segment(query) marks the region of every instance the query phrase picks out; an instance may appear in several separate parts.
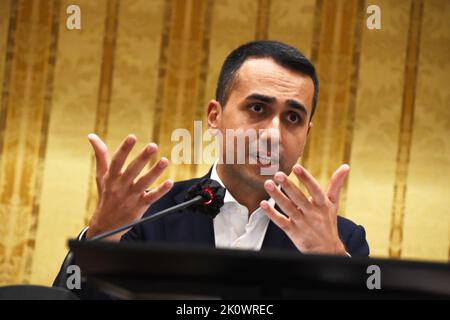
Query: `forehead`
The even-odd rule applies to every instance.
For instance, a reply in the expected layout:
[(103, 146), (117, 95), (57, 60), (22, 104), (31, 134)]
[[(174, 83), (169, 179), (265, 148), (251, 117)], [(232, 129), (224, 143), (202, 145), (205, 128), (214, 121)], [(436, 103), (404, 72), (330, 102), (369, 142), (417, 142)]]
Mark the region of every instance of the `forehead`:
[(270, 58), (253, 58), (245, 61), (242, 65), (237, 74), (236, 81), (230, 94), (230, 100), (242, 100), (252, 93), (258, 93), (272, 96), (280, 100), (295, 99), (302, 103), (308, 109), (308, 113), (311, 111), (314, 92), (314, 85), (310, 76), (299, 72), (288, 69), (278, 64)]

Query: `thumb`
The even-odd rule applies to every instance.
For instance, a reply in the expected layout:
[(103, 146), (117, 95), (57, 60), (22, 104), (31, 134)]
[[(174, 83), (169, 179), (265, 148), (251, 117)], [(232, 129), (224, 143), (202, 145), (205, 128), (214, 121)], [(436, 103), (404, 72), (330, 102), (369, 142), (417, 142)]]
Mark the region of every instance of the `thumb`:
[(97, 179), (103, 177), (106, 173), (108, 169), (109, 165), (109, 156), (107, 147), (105, 143), (95, 134), (92, 133), (88, 135), (88, 139), (90, 143), (94, 150), (96, 161), (96, 175)]

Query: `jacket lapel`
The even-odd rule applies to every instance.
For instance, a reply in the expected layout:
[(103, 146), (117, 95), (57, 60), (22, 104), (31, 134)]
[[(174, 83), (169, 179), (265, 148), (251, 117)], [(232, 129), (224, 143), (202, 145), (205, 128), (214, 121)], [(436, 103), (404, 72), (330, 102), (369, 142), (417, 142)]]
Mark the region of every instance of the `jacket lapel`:
[[(270, 220), (262, 245), (261, 250), (272, 249), (286, 249), (299, 252), (298, 250), (289, 238), (282, 229), (277, 226)], [(275, 209), (282, 213), (282, 210), (275, 204)]]
[[(183, 228), (180, 228), (178, 234), (180, 238), (179, 241), (195, 242), (196, 243), (203, 244), (209, 247), (215, 247), (215, 243), (213, 219), (210, 217), (196, 211), (196, 209), (188, 208), (182, 210), (177, 218), (177, 220), (172, 220), (173, 222), (177, 221), (178, 223), (183, 224)], [(188, 188), (175, 196), (174, 201), (178, 204), (185, 201), (185, 196), (187, 189), (204, 178), (209, 178), (211, 173), (212, 167), (206, 175), (198, 179), (194, 179), (192, 184), (188, 186)]]

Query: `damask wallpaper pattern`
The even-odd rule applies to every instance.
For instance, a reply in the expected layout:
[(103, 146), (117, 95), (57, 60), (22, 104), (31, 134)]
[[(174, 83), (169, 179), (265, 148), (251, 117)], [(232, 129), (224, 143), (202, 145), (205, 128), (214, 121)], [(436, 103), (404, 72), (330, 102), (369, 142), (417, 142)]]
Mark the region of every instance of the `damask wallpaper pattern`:
[[(95, 207), (94, 162), (86, 137), (89, 132), (97, 132), (113, 150), (128, 133), (135, 133), (140, 141), (133, 155), (151, 139), (160, 145), (160, 154), (169, 157), (172, 148), (171, 133), (176, 128), (186, 128), (192, 132), (194, 120), (204, 121), (207, 101), (214, 97), (215, 85), (222, 62), (229, 52), (242, 43), (256, 39), (273, 39), (287, 42), (297, 47), (316, 64), (321, 84), (318, 107), (309, 141), (301, 161), (325, 187), (332, 172), (343, 162), (350, 163), (351, 170), (342, 199), (341, 214), (365, 226), (373, 256), (446, 261), (450, 258), (450, 140), (450, 94), (448, 90), (450, 79), (450, 1), (446, 0), (301, 0), (47, 0), (0, 0), (0, 284), (31, 283), (50, 284), (65, 254), (67, 239), (74, 237), (87, 222)], [(186, 179), (206, 173), (209, 164), (172, 166), (163, 178)], [(381, 10), (381, 30), (371, 30), (366, 27), (368, 4), (377, 4)], [(81, 30), (67, 30), (67, 6), (77, 4), (81, 10)]]

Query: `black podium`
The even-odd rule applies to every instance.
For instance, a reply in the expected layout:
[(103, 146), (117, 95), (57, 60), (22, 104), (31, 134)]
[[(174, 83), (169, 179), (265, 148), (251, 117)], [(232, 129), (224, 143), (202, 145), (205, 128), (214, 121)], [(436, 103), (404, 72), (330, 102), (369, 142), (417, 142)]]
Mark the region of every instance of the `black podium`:
[[(127, 299), (314, 299), (344, 299), (439, 298), (450, 299), (450, 264), (380, 259), (366, 259), (330, 256), (304, 255), (280, 251), (249, 251), (177, 246), (166, 244), (91, 242), (70, 241), (69, 245), (75, 256), (75, 260), (88, 284), (108, 294)], [(367, 272), (369, 265), (377, 265), (380, 269), (381, 289), (368, 289), (367, 280), (371, 274)]]

